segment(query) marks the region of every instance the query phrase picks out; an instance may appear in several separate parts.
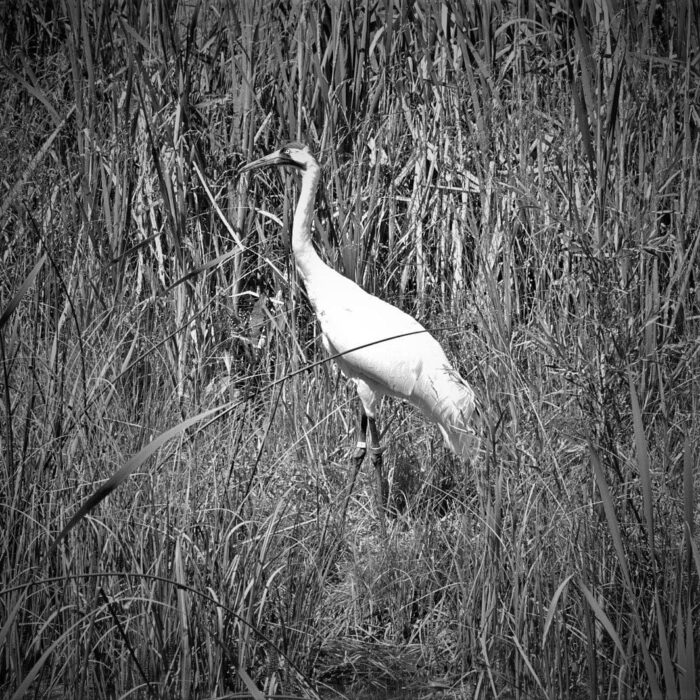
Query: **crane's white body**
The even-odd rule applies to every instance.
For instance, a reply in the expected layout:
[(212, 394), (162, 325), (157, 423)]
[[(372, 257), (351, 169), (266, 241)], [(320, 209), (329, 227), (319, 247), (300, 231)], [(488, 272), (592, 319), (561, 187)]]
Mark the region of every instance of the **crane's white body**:
[(294, 145), (253, 163), (245, 169), (270, 163), (293, 165), (302, 170), (302, 185), (293, 225), (292, 246), (296, 264), (321, 327), (325, 349), (332, 355), (343, 353), (335, 359), (343, 373), (355, 381), (365, 413), (373, 421), (379, 400), (384, 394), (405, 399), (420, 409), (424, 416), (438, 425), (448, 447), (459, 456), (472, 457), (478, 446), (478, 440), (468, 426), (476, 403), (473, 390), (451, 365), (439, 343), (413, 318), (399, 309), (368, 293), (355, 283), (332, 269), (321, 260), (312, 243), (311, 226), (315, 196), (320, 176), (320, 168), (306, 146)]
[[(346, 353), (335, 359), (344, 374), (355, 381), (367, 415), (375, 417), (378, 399), (383, 395), (390, 395), (408, 401), (420, 409), (424, 416), (437, 424), (449, 448), (460, 456), (471, 457), (477, 445), (474, 434), (467, 427), (474, 408), (475, 397), (473, 391), (449, 363), (441, 346), (417, 321), (400, 310), (367, 293), (348, 279), (349, 284), (343, 297), (325, 298), (316, 309), (323, 333), (323, 342), (329, 354)], [(351, 331), (357, 326), (361, 332)], [(363, 346), (359, 351), (352, 348)]]

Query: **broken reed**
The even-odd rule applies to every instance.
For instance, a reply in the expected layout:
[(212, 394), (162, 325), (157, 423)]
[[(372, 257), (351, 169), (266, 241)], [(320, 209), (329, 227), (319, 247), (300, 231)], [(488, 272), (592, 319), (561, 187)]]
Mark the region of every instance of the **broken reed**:
[[(698, 453), (697, 327), (698, 185), (694, 3), (680, 17), (617, 13), (610, 3), (469, 12), (447, 3), (269, 4), (103, 5), (99, 11), (70, 0), (41, 10), (28, 1), (3, 25), (4, 141), (2, 332), (3, 489), (2, 668), (11, 693), (63, 683), (87, 696), (135, 687), (183, 695), (233, 688), (309, 691), (300, 675), (342, 674), (387, 679), (447, 671), (460, 689), (482, 697), (517, 685), (553, 695), (570, 691), (633, 696), (642, 677), (651, 696), (691, 697), (696, 682), (694, 601), (698, 574), (693, 465)], [(248, 184), (266, 190), (250, 196), (234, 171), (241, 162), (287, 139), (311, 140), (325, 166), (325, 196), (318, 201), (317, 233), (334, 266), (433, 326), (454, 326), (443, 338), (483, 398), (487, 452), (450, 492), (451, 514), (442, 520), (419, 509), (446, 495), (429, 429), (400, 407), (393, 422), (395, 484), (404, 479), (408, 508), (390, 541), (373, 545), (373, 521), (359, 499), (346, 529), (347, 555), (328, 547), (351, 415), (348, 397), (327, 365), (266, 388), (322, 355), (288, 255), (293, 186), (277, 179)], [(74, 532), (58, 558), (44, 555), (53, 537), (91, 490), (145, 447), (151, 459)], [(156, 439), (202, 410), (227, 401), (238, 406), (228, 419), (164, 444)], [(256, 307), (266, 332), (263, 348), (248, 315)], [(233, 237), (213, 205), (214, 199), (234, 228)], [(419, 463), (438, 465), (414, 478)]]

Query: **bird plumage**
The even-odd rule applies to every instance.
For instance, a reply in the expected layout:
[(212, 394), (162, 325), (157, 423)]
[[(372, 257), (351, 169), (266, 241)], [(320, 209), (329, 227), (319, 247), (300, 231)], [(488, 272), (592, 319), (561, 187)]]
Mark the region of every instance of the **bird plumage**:
[(368, 293), (355, 283), (331, 268), (322, 261), (312, 244), (311, 225), (315, 196), (320, 177), (320, 167), (306, 145), (294, 143), (243, 167), (241, 172), (271, 165), (293, 166), (302, 171), (302, 184), (293, 224), (292, 245), (296, 265), (321, 327), (324, 346), (331, 355), (342, 354), (335, 359), (343, 373), (355, 381), (365, 414), (371, 420), (370, 429), (375, 432), (374, 420), (379, 399), (386, 394), (408, 401), (420, 409), (424, 416), (437, 424), (449, 448), (458, 455), (467, 458), (473, 456), (479, 442), (469, 426), (475, 406), (474, 391), (452, 366), (440, 345), (417, 320), (394, 306)]
[[(322, 329), (324, 346), (330, 354), (344, 353), (335, 359), (345, 375), (355, 380), (364, 382), (378, 398), (387, 395), (406, 400), (418, 407), (425, 417), (438, 424), (449, 448), (458, 455), (470, 457), (475, 449), (474, 436), (469, 429), (469, 421), (474, 409), (475, 398), (473, 391), (450, 364), (441, 346), (424, 328), (420, 323), (399, 309), (367, 293), (348, 279), (349, 284), (343, 284), (341, 294), (327, 294), (315, 308)], [(374, 415), (372, 408), (367, 415)]]

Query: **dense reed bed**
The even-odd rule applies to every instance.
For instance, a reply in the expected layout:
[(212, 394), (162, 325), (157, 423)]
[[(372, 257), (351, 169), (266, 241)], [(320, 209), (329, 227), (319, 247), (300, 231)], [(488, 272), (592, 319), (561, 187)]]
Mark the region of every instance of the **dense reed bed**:
[[(700, 452), (700, 182), (700, 8), (695, 0), (667, 4), (597, 1), (482, 3), (409, 1), (291, 2), (17, 0), (0, 8), (1, 81), (0, 276), (0, 692), (7, 698), (168, 698), (385, 696), (467, 698), (694, 698), (698, 688), (698, 456)], [(314, 321), (288, 252), (296, 180), (273, 173), (238, 178), (238, 166), (292, 138), (309, 141), (325, 167), (315, 232), (330, 264), (418, 318), (438, 336), (481, 399), (483, 452), (469, 465), (450, 458), (435, 431), (404, 405), (384, 404), (393, 515), (382, 539), (372, 508), (370, 469), (356, 486), (346, 517), (340, 518), (354, 429), (354, 394), (322, 354)], [(113, 474), (115, 488), (98, 503), (86, 500)], [(87, 501), (86, 512), (53, 550), (56, 536)]]

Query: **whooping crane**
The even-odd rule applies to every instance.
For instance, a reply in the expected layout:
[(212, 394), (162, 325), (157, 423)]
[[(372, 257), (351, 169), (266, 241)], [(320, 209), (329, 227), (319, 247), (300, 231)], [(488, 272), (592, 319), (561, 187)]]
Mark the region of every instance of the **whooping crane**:
[(292, 248), (296, 265), (321, 328), (324, 348), (335, 359), (343, 373), (355, 382), (362, 406), (358, 444), (351, 458), (356, 474), (366, 454), (367, 432), (369, 427), (371, 461), (376, 470), (378, 507), (381, 512), (386, 502), (386, 488), (382, 473), (382, 451), (376, 418), (379, 401), (384, 394), (405, 399), (420, 409), (424, 416), (437, 424), (447, 445), (456, 455), (469, 458), (477, 451), (479, 442), (469, 425), (475, 406), (475, 396), (471, 387), (451, 365), (441, 346), (418, 321), (394, 306), (366, 292), (359, 286), (324, 263), (317, 253), (312, 242), (311, 227), (315, 197), (320, 178), (320, 167), (307, 145), (293, 142), (278, 150), (244, 166), (239, 173), (270, 166), (288, 166), (301, 171), (301, 190), (293, 221)]

